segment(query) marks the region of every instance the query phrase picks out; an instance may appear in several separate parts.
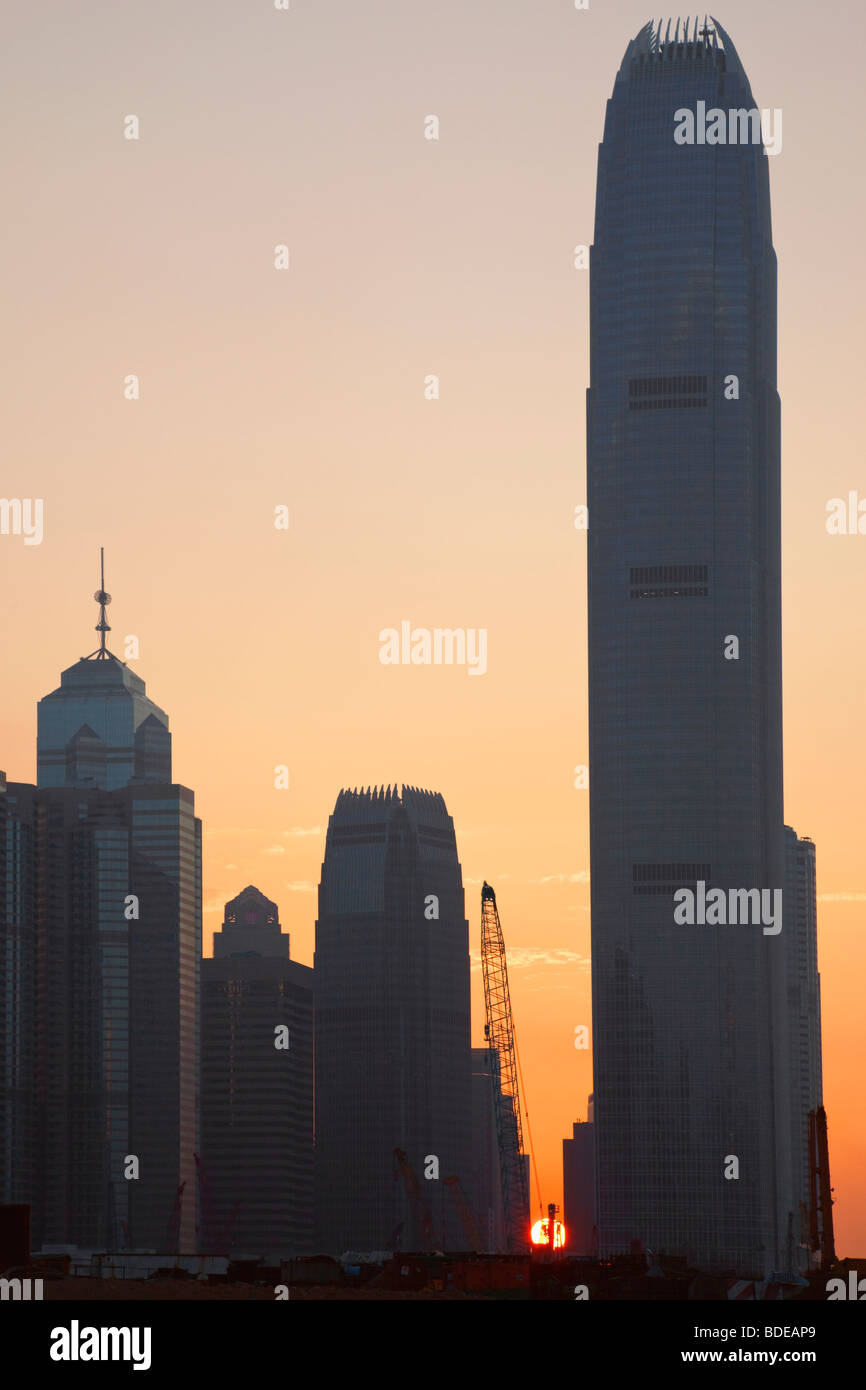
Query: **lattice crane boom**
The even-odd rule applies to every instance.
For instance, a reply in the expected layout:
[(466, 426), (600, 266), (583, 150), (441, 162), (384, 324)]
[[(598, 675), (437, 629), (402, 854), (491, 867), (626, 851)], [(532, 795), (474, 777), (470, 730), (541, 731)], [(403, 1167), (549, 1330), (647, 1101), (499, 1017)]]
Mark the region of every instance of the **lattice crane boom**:
[(485, 882), (482, 888), (481, 949), (486, 1021), (485, 1034), (490, 1047), (505, 1218), (510, 1249), (525, 1249), (529, 1244), (529, 1201), (527, 1175), (523, 1150), (523, 1131), (518, 1079), (518, 1065), (508, 979), (505, 946), (493, 888)]

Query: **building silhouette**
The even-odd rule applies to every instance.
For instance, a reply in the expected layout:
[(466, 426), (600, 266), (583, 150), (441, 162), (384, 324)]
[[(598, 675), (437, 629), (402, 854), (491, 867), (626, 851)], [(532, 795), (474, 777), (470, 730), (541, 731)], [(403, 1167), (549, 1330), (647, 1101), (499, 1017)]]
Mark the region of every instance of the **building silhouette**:
[(480, 1249), (491, 1253), (508, 1251), (508, 1241), (503, 1200), (496, 1112), (496, 1088), (500, 1086), (498, 1060), (494, 1060), (489, 1046), (471, 1049), (472, 1069), (472, 1128), (474, 1191), (474, 1217), (481, 1242)]
[(214, 934), (214, 957), (202, 959), (202, 1075), (201, 1114), (203, 1192), (201, 1249), (240, 1256), (305, 1254), (314, 1251), (313, 1124), (313, 969), (290, 960), (290, 936), (280, 930), (277, 906), (251, 885), (226, 905), (222, 930)]
[[(172, 783), (167, 716), (146, 697), (144, 682), (106, 647), (108, 594), (98, 590), (100, 647), (62, 673), (60, 687), (38, 703), (37, 787), (9, 782), (5, 796), (6, 873), (15, 877), (33, 924), (26, 931), (17, 907), (18, 969), (31, 975), (16, 1004), (15, 1030), (32, 1027), (32, 1055), (19, 1059), (31, 1082), (28, 1195), (33, 1204), (33, 1243), (116, 1250), (145, 1247), (195, 1249), (195, 1180), (193, 1155), (198, 1146), (198, 984), (201, 932), (201, 840), (192, 791)], [(178, 1209), (178, 1188), (186, 1193)]]
[(573, 1253), (586, 1256), (594, 1254), (595, 1236), (595, 1155), (593, 1113), (593, 1097), (589, 1096), (587, 1120), (574, 1122), (572, 1138), (563, 1138), (563, 1220), (566, 1230), (566, 1248)]
[(785, 919), (787, 972), (786, 989), (789, 1013), (789, 1048), (792, 1102), (791, 1111), (791, 1146), (794, 1164), (794, 1204), (787, 1266), (803, 1265), (803, 1250), (809, 1238), (810, 1179), (809, 1113), (823, 1106), (820, 985), (817, 961), (817, 909), (815, 844), (807, 837), (799, 838), (794, 830), (785, 826)]
[(35, 1131), (35, 1000), (36, 934), (35, 787), (7, 782), (5, 773), (0, 772), (0, 1203), (22, 1203), (31, 1202), (37, 1154)]
[[(468, 927), (453, 824), (441, 795), (408, 787), (341, 792), (329, 821), (320, 886), (315, 952), (316, 1006), (316, 1156), (320, 1247), (327, 1252), (466, 1247), (457, 1211), (441, 1180), (456, 1175), (466, 1191), (472, 1163), (472, 1123)], [(402, 1149), (419, 1189), (415, 1197), (394, 1160), (394, 1149)], [(439, 1180), (424, 1175), (435, 1170), (430, 1158), (437, 1159)]]
[[(750, 85), (731, 40), (719, 25), (667, 25), (648, 24), (628, 46), (609, 101), (599, 154), (595, 230), (590, 262), (591, 376), (587, 399), (590, 785), (594, 1081), (600, 1254), (625, 1251), (635, 1239), (654, 1250), (686, 1255), (704, 1266), (761, 1274), (785, 1263), (800, 1183), (791, 1138), (804, 1098), (791, 1073), (789, 978), (792, 925), (771, 936), (759, 925), (677, 925), (672, 895), (681, 888), (784, 889), (782, 780), (780, 568), (780, 408), (776, 385), (776, 263), (771, 236), (768, 160), (760, 143), (677, 143), (677, 112), (754, 110)], [(815, 1072), (815, 1034), (806, 1071)], [(740, 1176), (725, 1179), (733, 1155)]]

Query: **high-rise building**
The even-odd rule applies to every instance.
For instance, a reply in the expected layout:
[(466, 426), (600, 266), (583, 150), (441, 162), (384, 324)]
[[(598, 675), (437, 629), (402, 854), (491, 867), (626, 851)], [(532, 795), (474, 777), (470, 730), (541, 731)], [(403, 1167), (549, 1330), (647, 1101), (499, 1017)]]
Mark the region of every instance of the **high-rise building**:
[(193, 1154), (198, 1147), (198, 983), (201, 948), (201, 824), (195, 817), (193, 792), (172, 783), (167, 717), (145, 696), (144, 685), (106, 646), (108, 594), (98, 590), (100, 648), (62, 673), (60, 688), (40, 701), (37, 748), (38, 788), (11, 783), (6, 788), (7, 868), (28, 846), (35, 941), (34, 996), (32, 1229), (34, 1244), (59, 1244), (113, 1250), (132, 1248), (195, 1249), (196, 1189)]
[(563, 1138), (563, 1221), (566, 1231), (566, 1249), (580, 1255), (590, 1255), (595, 1253), (596, 1238), (595, 1221), (595, 1165), (593, 1111), (593, 1096), (589, 1097), (587, 1120), (574, 1122), (572, 1138)]
[(817, 957), (817, 909), (815, 844), (807, 837), (799, 838), (794, 830), (785, 826), (785, 921), (787, 972), (786, 985), (789, 1016), (790, 1073), (792, 1078), (791, 1145), (794, 1158), (794, 1219), (791, 1235), (792, 1251), (787, 1261), (788, 1265), (803, 1264), (801, 1249), (808, 1241), (807, 1219), (810, 1202), (809, 1112), (823, 1106), (821, 1032), (820, 981)]
[(7, 786), (5, 774), (0, 771), (0, 1203), (27, 1202), (31, 1201), (36, 1153), (34, 1124), (36, 912), (35, 823), (34, 806), (35, 788), (12, 783)]
[(595, 230), (590, 262), (591, 376), (587, 399), (590, 785), (594, 1080), (599, 1232), (601, 1255), (627, 1250), (634, 1238), (656, 1251), (686, 1254), (704, 1266), (761, 1274), (783, 1262), (794, 1196), (785, 935), (761, 924), (677, 924), (674, 892), (724, 890), (783, 890), (785, 875), (782, 787), (780, 567), (780, 406), (776, 386), (776, 262), (771, 236), (768, 160), (760, 141), (760, 118), (737, 50), (719, 24), (646, 25), (628, 46), (608, 106), (599, 156)]
[(496, 1089), (500, 1084), (498, 1063), (492, 1056), (490, 1047), (471, 1049), (472, 1067), (472, 1131), (474, 1187), (473, 1213), (481, 1242), (480, 1249), (487, 1252), (505, 1252), (508, 1248), (508, 1236), (505, 1223), (496, 1114)]
[[(472, 1162), (472, 1129), (468, 928), (453, 823), (440, 794), (404, 787), (340, 792), (329, 823), (320, 885), (315, 954), (316, 1006), (316, 1152), (320, 1247), (329, 1252), (418, 1249), (431, 1242), (438, 1248), (466, 1248), (461, 1221), (440, 1179), (456, 1175), (465, 1189)], [(403, 1150), (419, 1189), (415, 1196), (394, 1157), (395, 1149)], [(434, 1234), (424, 1237), (428, 1219)]]
[(251, 885), (226, 905), (222, 930), (214, 934), (214, 956), (202, 960), (201, 1124), (203, 1189), (201, 1249), (244, 1255), (290, 1256), (314, 1251), (313, 1128), (313, 969), (290, 960), (290, 938), (280, 927), (277, 906)]

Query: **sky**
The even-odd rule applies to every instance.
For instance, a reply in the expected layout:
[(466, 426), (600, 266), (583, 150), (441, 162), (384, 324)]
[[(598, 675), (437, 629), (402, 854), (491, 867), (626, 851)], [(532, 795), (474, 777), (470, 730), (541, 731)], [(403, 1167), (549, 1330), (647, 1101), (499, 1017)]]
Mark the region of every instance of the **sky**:
[[(586, 540), (573, 515), (585, 498), (585, 390), (588, 383), (588, 272), (574, 268), (574, 246), (592, 242), (597, 151), (613, 81), (628, 42), (651, 17), (641, 4), (562, 0), (292, 0), (287, 12), (264, 0), (102, 0), (73, 7), (27, 6), (7, 17), (2, 89), (7, 250), (0, 266), (8, 352), (0, 390), (4, 426), (3, 495), (44, 499), (43, 543), (0, 535), (4, 663), (0, 763), (10, 780), (35, 781), (36, 700), (59, 684), (59, 671), (96, 647), (98, 548), (104, 544), (114, 652), (139, 639), (133, 667), (171, 719), (174, 779), (193, 789), (204, 828), (204, 951), (227, 900), (251, 882), (278, 903), (295, 959), (312, 964), (316, 899), (328, 817), (340, 788), (402, 782), (441, 791), (455, 822), (473, 951), (473, 1043), (484, 1041), (479, 949), (481, 880), (494, 885), (508, 948), (512, 997), (543, 1202), (561, 1201), (561, 1140), (586, 1113), (591, 1053), (574, 1048), (575, 1028), (590, 1024), (588, 793), (574, 788), (574, 767), (587, 761)], [(866, 537), (827, 534), (827, 502), (865, 488), (862, 412), (864, 162), (861, 157), (863, 11), (855, 4), (729, 2), (718, 17), (735, 42), (759, 106), (783, 111), (782, 150), (770, 160), (774, 242), (779, 260), (783, 486), (785, 821), (817, 843), (825, 1091), (839, 1253), (866, 1250), (866, 1127), (859, 1087), (866, 1032), (862, 806), (865, 775), (863, 606)], [(382, 665), (379, 632), (411, 625), (487, 630), (487, 668)], [(288, 789), (274, 787), (276, 766), (288, 767)], [(288, 247), (288, 269), (275, 268), (276, 246)]]

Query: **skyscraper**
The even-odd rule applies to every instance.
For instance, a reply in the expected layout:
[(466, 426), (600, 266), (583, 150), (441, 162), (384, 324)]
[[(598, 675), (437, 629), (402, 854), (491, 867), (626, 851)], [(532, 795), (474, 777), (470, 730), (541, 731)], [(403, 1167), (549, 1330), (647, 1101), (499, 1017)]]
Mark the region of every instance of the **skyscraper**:
[(100, 647), (62, 673), (61, 686), (40, 702), (37, 748), (38, 788), (9, 783), (6, 797), (19, 839), (7, 842), (7, 866), (31, 843), (35, 935), (34, 993), (33, 1244), (62, 1244), (112, 1250), (130, 1247), (195, 1249), (196, 1190), (193, 1155), (198, 1146), (198, 987), (201, 929), (201, 831), (191, 790), (172, 784), (168, 717), (146, 697), (144, 683), (106, 648), (108, 594), (98, 590)]
[(785, 916), (787, 973), (786, 986), (790, 1018), (789, 1045), (792, 1103), (791, 1111), (794, 1195), (795, 1203), (791, 1237), (795, 1260), (797, 1248), (806, 1239), (805, 1220), (810, 1205), (809, 1114), (823, 1105), (820, 982), (817, 958), (817, 909), (815, 844), (807, 837), (800, 838), (786, 825)]
[(313, 969), (289, 959), (290, 935), (281, 931), (277, 906), (251, 885), (226, 905), (222, 930), (214, 934), (214, 957), (202, 959), (202, 1093), (201, 1120), (204, 1185), (202, 1249), (240, 1254), (286, 1256), (314, 1251), (313, 1130)]
[(12, 783), (7, 785), (5, 774), (0, 771), (0, 1202), (27, 1202), (31, 1201), (36, 1153), (34, 1091), (35, 1069), (35, 1043), (36, 889), (34, 787)]
[[(795, 1200), (786, 985), (789, 927), (774, 935), (758, 925), (677, 925), (673, 896), (678, 889), (782, 890), (785, 876), (782, 793), (780, 562), (780, 408), (776, 385), (776, 263), (771, 237), (768, 162), (749, 111), (758, 111), (731, 38), (717, 25), (672, 23), (646, 26), (628, 46), (608, 106), (599, 155), (595, 231), (590, 263), (591, 377), (587, 398), (590, 783), (594, 1080), (600, 1253), (624, 1250), (635, 1237), (657, 1251), (684, 1252), (704, 1265), (760, 1273), (785, 1259), (787, 1225)], [(708, 139), (705, 121), (723, 116), (725, 144)], [(694, 116), (691, 144), (683, 111)]]
[(594, 1254), (595, 1240), (595, 1155), (593, 1113), (593, 1097), (589, 1096), (588, 1119), (573, 1123), (573, 1137), (563, 1139), (563, 1220), (566, 1231), (566, 1249), (581, 1255)]
[[(320, 1247), (329, 1252), (422, 1248), (426, 1245), (466, 1247), (458, 1216), (441, 1180), (455, 1174), (467, 1190), (472, 1160), (472, 1127), (468, 926), (453, 824), (441, 795), (408, 787), (340, 792), (329, 823), (320, 885), (315, 954), (316, 1004), (316, 1151)], [(403, 1149), (420, 1188), (420, 1202), (410, 1199), (393, 1157), (396, 1148)], [(424, 1206), (429, 1214), (433, 1235), (425, 1235)]]
[[(509, 1248), (502, 1191), (496, 1110), (497, 1100), (495, 1089), (500, 1087), (500, 1071), (489, 1046), (471, 1049), (472, 1067), (472, 1127), (474, 1180), (473, 1214), (481, 1241), (480, 1249), (489, 1252), (505, 1252)], [(500, 1097), (500, 1106), (506, 1102)]]

